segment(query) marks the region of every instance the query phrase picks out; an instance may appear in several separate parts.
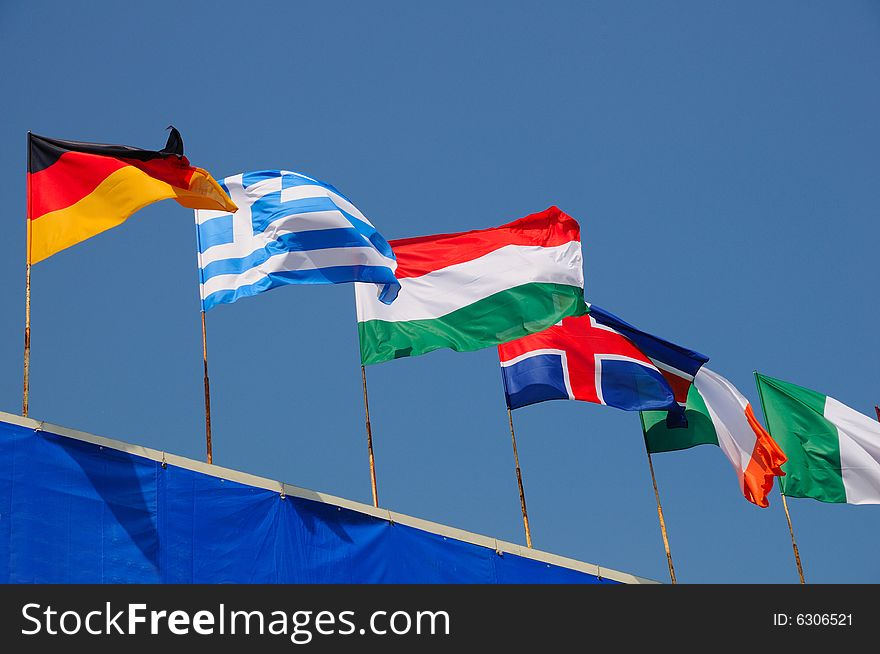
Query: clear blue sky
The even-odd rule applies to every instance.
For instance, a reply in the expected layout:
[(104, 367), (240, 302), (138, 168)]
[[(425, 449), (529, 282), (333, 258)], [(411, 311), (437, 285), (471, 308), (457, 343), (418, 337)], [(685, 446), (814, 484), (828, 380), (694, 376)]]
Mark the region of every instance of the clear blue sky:
[[(877, 281), (880, 234), (880, 6), (875, 2), (409, 2), (154, 2), (139, 7), (117, 2), (4, 2), (0, 8), (3, 109), (0, 179), (6, 200), (0, 262), (0, 410), (20, 411), (24, 277), (26, 132), (159, 149), (171, 122), (181, 130), (190, 160), (220, 177), (251, 169), (288, 168), (329, 181), (354, 200), (388, 239), (493, 226), (557, 204), (582, 223), (588, 298), (641, 327), (710, 355), (710, 367), (728, 377), (757, 405), (753, 369), (819, 390), (869, 414), (880, 400)], [(37, 264), (33, 272), (32, 417), (196, 458), (204, 456), (199, 308), (192, 212), (169, 201), (151, 206), (122, 226)], [(353, 289), (341, 286), (283, 288), (208, 312), (216, 463), (360, 501), (370, 502)], [(524, 542), (497, 355), (493, 349), (467, 354), (440, 352), (368, 368), (381, 505), (497, 538)], [(668, 577), (637, 414), (582, 403), (550, 401), (514, 414), (534, 540), (539, 548), (660, 580)], [(742, 499), (733, 471), (718, 448), (707, 446), (654, 457), (677, 571), (685, 582), (796, 582), (797, 576), (778, 493), (764, 511)], [(832, 506), (794, 498), (790, 503), (808, 582), (880, 582), (880, 507)]]

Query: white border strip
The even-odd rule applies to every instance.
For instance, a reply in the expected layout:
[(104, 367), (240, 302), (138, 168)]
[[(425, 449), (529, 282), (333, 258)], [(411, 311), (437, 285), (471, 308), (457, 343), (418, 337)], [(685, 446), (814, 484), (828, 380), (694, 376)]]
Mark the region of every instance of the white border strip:
[(495, 550), (500, 555), (507, 553), (627, 584), (655, 584), (659, 582), (588, 563), (511, 543), (384, 509), (241, 472), (141, 446), (135, 445), (0, 411), (0, 421), (64, 437), (91, 443), (155, 461), (165, 463), (211, 476), (284, 494), (344, 508), (445, 537)]

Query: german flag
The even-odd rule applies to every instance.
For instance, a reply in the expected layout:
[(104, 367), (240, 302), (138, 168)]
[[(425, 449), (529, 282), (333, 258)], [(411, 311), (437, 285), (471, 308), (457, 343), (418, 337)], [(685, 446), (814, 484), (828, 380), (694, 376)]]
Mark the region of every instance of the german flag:
[(172, 127), (166, 146), (161, 151), (151, 151), (125, 146), (66, 141), (28, 134), (27, 214), (28, 234), (28, 263), (34, 263), (120, 224), (135, 212), (156, 201), (172, 198), (185, 207), (233, 212), (238, 208), (207, 171), (190, 165), (183, 153), (183, 142), (179, 131)]

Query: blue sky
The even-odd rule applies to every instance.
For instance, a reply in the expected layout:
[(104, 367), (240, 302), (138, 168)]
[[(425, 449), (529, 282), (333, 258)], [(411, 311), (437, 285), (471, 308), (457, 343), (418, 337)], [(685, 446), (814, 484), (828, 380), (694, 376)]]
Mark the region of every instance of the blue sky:
[[(5, 2), (0, 9), (4, 99), (0, 157), (6, 228), (0, 259), (0, 410), (20, 411), (25, 229), (25, 133), (160, 148), (169, 123), (181, 129), (190, 161), (221, 177), (248, 169), (287, 168), (325, 179), (350, 197), (389, 239), (497, 225), (556, 204), (582, 223), (587, 298), (645, 329), (702, 352), (757, 405), (753, 369), (814, 388), (870, 415), (880, 398), (876, 253), (880, 239), (880, 5), (868, 1), (440, 3), (155, 2), (137, 9), (119, 3)], [(196, 458), (204, 456), (199, 308), (192, 213), (170, 201), (151, 205), (120, 227), (40, 263), (33, 269), (32, 417)], [(371, 501), (352, 287), (286, 287), (208, 312), (215, 463), (360, 501)], [(465, 355), (445, 351), (368, 368), (380, 503), (393, 510), (524, 543), (497, 353), (491, 349)], [(582, 403), (549, 402), (515, 412), (518, 442), (535, 547), (660, 580), (668, 577), (637, 414)], [(680, 582), (797, 582), (797, 576), (779, 495), (762, 511), (742, 499), (733, 471), (718, 448), (706, 446), (654, 458)], [(808, 582), (880, 582), (880, 506), (839, 506), (792, 498), (790, 506)]]

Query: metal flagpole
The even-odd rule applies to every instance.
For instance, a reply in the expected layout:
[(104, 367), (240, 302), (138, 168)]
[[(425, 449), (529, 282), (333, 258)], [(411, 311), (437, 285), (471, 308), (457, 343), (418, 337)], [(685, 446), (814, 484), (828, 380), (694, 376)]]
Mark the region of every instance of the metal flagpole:
[(520, 466), (519, 462), (511, 409), (507, 408), (515, 465), (522, 514), (527, 546), (532, 549), (532, 542), (522, 479)]
[(206, 331), (206, 317), (204, 307), (201, 312), (201, 323), (202, 335), (203, 357), (204, 383), (205, 411), (206, 460), (210, 465), (212, 462), (212, 441), (211, 418), (210, 391), (208, 369), (208, 361)]
[(369, 459), (373, 505), (378, 508), (378, 499), (375, 466), (374, 453), (373, 449), (371, 427), (368, 398), (367, 385), (365, 371), (365, 366), (362, 364), (361, 368), (362, 372), (362, 383), (365, 412), (365, 419)]
[(672, 585), (677, 583), (668, 538), (664, 516), (660, 500), (651, 454), (648, 448), (647, 439), (645, 436), (645, 447), (655, 496), (660, 527), (668, 565)]
[[(29, 186), (26, 191), (27, 196), (26, 201), (27, 210), (26, 221), (26, 277), (25, 300), (25, 320), (23, 366), (23, 383), (22, 416), (27, 417), (29, 410), (29, 387), (30, 365), (30, 324), (31, 302), (30, 292), (31, 284), (31, 259), (32, 243), (30, 223), (31, 209), (31, 196)], [(30, 131), (27, 136), (28, 160), (28, 170), (30, 170)]]
[(801, 584), (805, 584), (805, 580), (798, 548), (796, 543), (789, 511), (785, 494), (780, 491), (785, 514), (787, 519), (788, 527), (790, 532), (792, 544), (800, 581)]
[(26, 265), (25, 313), (24, 348), (23, 371), (23, 385), (22, 416), (27, 417), (29, 406), (29, 382), (30, 360), (30, 307), (31, 303), (30, 299), (31, 265), (28, 256), (28, 261)]
[[(779, 484), (779, 488), (785, 514), (791, 538), (793, 550), (800, 581), (801, 584), (805, 584), (805, 580), (803, 570), (795, 537), (785, 494), (782, 489), (782, 480), (780, 477)], [(755, 378), (762, 410), (767, 427), (767, 431), (772, 436), (771, 428), (757, 371), (753, 371)]]
[(202, 259), (201, 232), (199, 222), (199, 211), (195, 211), (196, 220), (197, 254), (200, 286), (199, 293), (201, 309), (201, 322), (203, 357), (203, 376), (205, 407), (205, 422), (206, 456), (207, 463), (212, 464), (213, 460), (212, 451), (212, 438), (210, 392), (208, 368), (208, 359), (206, 329), (206, 313), (202, 289), (204, 282)]

